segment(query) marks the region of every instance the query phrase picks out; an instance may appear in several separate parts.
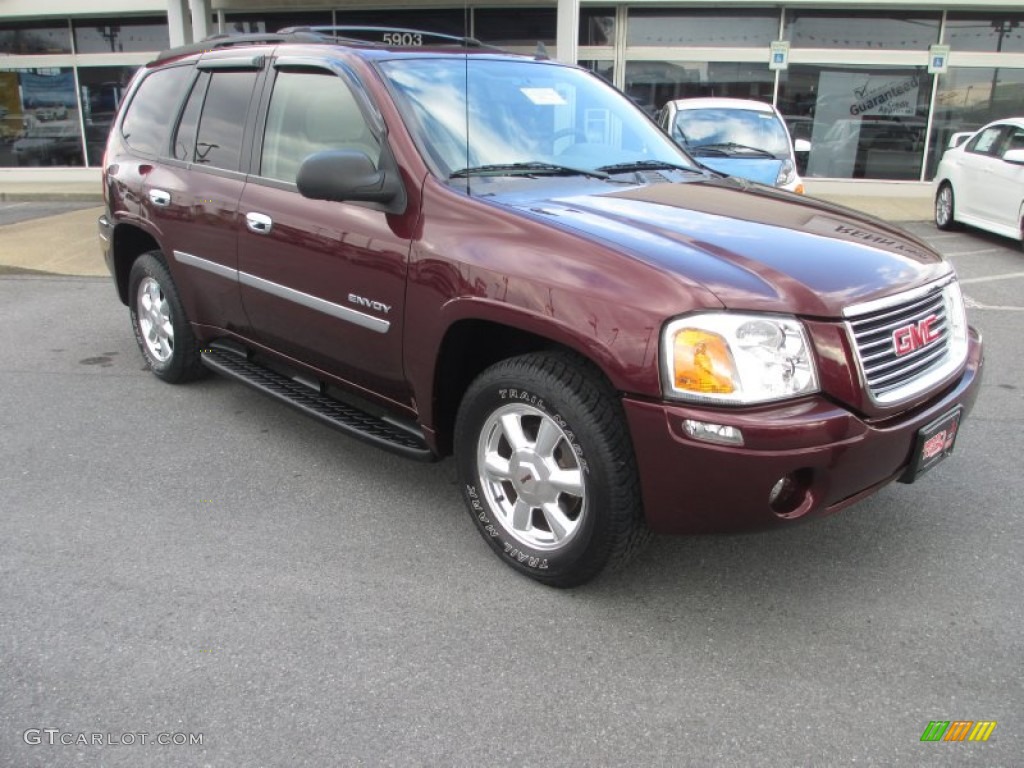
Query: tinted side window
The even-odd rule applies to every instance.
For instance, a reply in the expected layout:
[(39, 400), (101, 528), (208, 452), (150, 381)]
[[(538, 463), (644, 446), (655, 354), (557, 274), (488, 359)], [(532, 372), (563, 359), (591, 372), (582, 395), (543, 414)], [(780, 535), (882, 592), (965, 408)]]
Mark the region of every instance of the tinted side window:
[(122, 135), (128, 146), (137, 151), (155, 155), (166, 154), (170, 127), (193, 72), (192, 67), (175, 67), (152, 72), (143, 80), (129, 105), (121, 126)]
[(368, 155), (375, 166), (379, 161), (380, 147), (369, 129), (351, 91), (344, 81), (331, 73), (282, 71), (277, 74), (268, 110), (262, 154), (260, 174), (265, 177), (291, 182), (295, 181), (299, 165), (309, 154), (328, 149), (358, 150)]
[(193, 161), (198, 123), (209, 79), (209, 74), (202, 73), (196, 82), (188, 99), (179, 124), (176, 130), (173, 145), (173, 156), (177, 159), (185, 161)]
[(996, 155), (1000, 144), (999, 140), (1004, 129), (1000, 126), (994, 126), (983, 131), (972, 139), (970, 141), (966, 147), (967, 152), (986, 155)]
[(1003, 153), (1012, 150), (1024, 149), (1024, 128), (1011, 127), (1002, 149)]
[(251, 97), (258, 73), (253, 71), (219, 71), (212, 75), (198, 129), (195, 157), (196, 163), (229, 170), (238, 170), (245, 123)]

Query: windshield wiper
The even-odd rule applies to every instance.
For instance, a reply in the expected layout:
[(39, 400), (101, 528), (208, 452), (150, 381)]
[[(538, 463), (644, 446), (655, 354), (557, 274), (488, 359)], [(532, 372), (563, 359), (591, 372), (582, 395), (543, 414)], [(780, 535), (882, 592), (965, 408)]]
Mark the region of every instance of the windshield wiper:
[(595, 170), (611, 173), (662, 169), (667, 170), (676, 170), (694, 173), (703, 173), (699, 169), (669, 162), (656, 160), (641, 160), (601, 166)]
[(569, 175), (584, 176), (607, 180), (608, 174), (604, 172), (581, 169), (541, 162), (521, 162), (517, 163), (484, 165), (464, 168), (453, 172), (449, 175), (449, 179), (468, 177), (472, 175), (527, 175)]
[(696, 154), (704, 150), (709, 150), (719, 152), (724, 150), (736, 152), (751, 153), (765, 157), (776, 158), (775, 154), (766, 150), (760, 148), (732, 142), (708, 144), (690, 148), (692, 152)]

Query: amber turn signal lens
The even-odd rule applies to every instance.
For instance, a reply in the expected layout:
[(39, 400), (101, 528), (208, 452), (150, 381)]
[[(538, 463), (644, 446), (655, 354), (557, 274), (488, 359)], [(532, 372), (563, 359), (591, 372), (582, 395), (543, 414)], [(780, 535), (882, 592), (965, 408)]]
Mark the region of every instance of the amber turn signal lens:
[(676, 333), (674, 339), (674, 384), (677, 389), (706, 394), (729, 394), (735, 391), (736, 366), (727, 343), (723, 337), (707, 331), (689, 328), (683, 328)]

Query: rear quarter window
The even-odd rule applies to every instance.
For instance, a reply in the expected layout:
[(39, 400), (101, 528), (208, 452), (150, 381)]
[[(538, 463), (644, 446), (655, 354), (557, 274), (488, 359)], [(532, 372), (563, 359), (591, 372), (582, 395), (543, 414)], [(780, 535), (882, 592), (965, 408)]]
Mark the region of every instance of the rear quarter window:
[(176, 117), (178, 108), (193, 75), (192, 66), (180, 66), (154, 71), (145, 77), (128, 106), (126, 113), (121, 125), (121, 134), (126, 144), (133, 150), (150, 155), (166, 155), (168, 150), (170, 128)]

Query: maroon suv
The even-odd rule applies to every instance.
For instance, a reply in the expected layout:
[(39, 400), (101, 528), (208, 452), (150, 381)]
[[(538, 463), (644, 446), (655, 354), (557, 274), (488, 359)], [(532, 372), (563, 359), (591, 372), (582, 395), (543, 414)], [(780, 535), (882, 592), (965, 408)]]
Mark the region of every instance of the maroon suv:
[(108, 140), (100, 232), (106, 259), (148, 365), (165, 382), (186, 382), (209, 369), (232, 376), (375, 445), (427, 460), (454, 453), (469, 512), (486, 541), (512, 567), (553, 586), (577, 585), (633, 553), (649, 531), (686, 533), (767, 528), (837, 511), (897, 479), (911, 482), (951, 453), (959, 425), (977, 395), (982, 363), (982, 341), (968, 325), (954, 269), (926, 245), (888, 224), (841, 208), (714, 173), (688, 157), (631, 101), (586, 70), (417, 33), (380, 31), (381, 44), (350, 39), (350, 30), (319, 27), (251, 38), (225, 38), (166, 53), (136, 76)]

